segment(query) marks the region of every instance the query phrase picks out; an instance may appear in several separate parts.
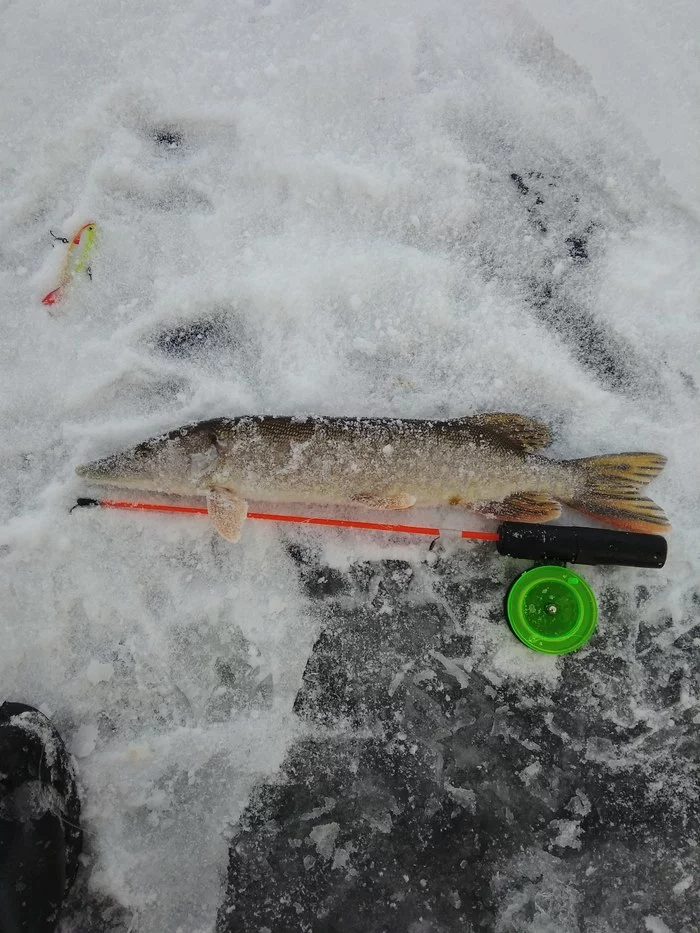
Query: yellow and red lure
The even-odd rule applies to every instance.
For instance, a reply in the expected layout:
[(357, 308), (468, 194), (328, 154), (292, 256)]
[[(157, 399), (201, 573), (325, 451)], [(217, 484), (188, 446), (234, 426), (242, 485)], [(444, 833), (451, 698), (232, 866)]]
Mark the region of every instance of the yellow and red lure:
[(54, 305), (61, 301), (69, 284), (75, 275), (84, 271), (91, 276), (89, 261), (95, 239), (96, 227), (96, 222), (90, 222), (81, 226), (70, 241), (61, 272), (58, 286), (42, 298), (42, 304), (50, 306)]

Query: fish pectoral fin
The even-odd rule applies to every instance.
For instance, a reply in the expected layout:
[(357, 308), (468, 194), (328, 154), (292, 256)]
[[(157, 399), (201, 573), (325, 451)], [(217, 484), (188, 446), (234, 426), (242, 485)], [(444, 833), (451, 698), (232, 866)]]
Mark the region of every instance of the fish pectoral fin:
[(207, 507), (209, 516), (216, 530), (226, 539), (232, 542), (236, 542), (240, 539), (244, 522), (247, 516), (248, 503), (232, 491), (219, 487), (215, 487), (210, 490), (207, 496)]
[(527, 453), (531, 453), (545, 448), (551, 443), (552, 437), (549, 427), (540, 421), (522, 415), (510, 413), (483, 413), (467, 419), (470, 429), (501, 437), (510, 446)]
[(528, 522), (546, 522), (558, 518), (561, 513), (561, 507), (559, 503), (545, 495), (536, 493), (517, 493), (500, 502), (494, 502), (483, 504), (475, 508), (474, 510), (500, 520)]
[(397, 510), (410, 508), (416, 504), (416, 497), (406, 493), (399, 493), (391, 495), (380, 495), (365, 493), (357, 494), (352, 497), (353, 502), (373, 509), (382, 510)]

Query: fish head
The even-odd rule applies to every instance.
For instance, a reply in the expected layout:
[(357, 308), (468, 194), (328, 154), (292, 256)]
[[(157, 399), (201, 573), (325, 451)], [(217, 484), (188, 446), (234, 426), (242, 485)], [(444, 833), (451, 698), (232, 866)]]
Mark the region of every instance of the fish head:
[(215, 469), (220, 457), (220, 439), (217, 429), (218, 421), (189, 424), (154, 438), (145, 441), (132, 448), (78, 467), (76, 472), (92, 483), (134, 489), (184, 495), (190, 495), (206, 489), (209, 485), (207, 479)]

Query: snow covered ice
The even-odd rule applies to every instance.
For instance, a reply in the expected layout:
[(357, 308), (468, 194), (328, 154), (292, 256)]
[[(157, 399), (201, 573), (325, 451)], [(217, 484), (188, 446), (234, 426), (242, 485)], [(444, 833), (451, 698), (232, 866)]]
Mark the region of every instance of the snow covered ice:
[[(696, 154), (700, 123), (699, 17), (693, 2), (637, 2), (628, 15), (601, 3), (566, 11), (544, 0), (494, 5), (476, 0), (331, 4), (285, 0), (96, 4), (27, 1), (0, 9), (3, 36), (0, 169), (0, 431), (0, 693), (50, 714), (76, 756), (84, 797), (87, 856), (65, 927), (200, 932), (219, 929), (375, 929), (625, 933), (632, 929), (694, 933), (700, 913), (698, 835), (700, 480), (699, 397), (700, 200)], [(514, 639), (502, 618), (502, 593), (523, 565), (496, 557), (488, 546), (448, 544), (428, 562), (427, 545), (397, 538), (249, 523), (238, 547), (217, 538), (206, 520), (69, 509), (85, 491), (74, 466), (190, 420), (246, 412), (455, 417), (484, 410), (519, 410), (555, 427), (554, 457), (639, 449), (663, 451), (670, 461), (651, 491), (675, 525), (664, 570), (585, 569), (602, 605), (599, 632), (585, 651), (560, 659), (535, 655)], [(99, 224), (90, 280), (79, 278), (53, 318), (41, 305), (64, 255), (48, 231), (68, 236), (91, 219)]]

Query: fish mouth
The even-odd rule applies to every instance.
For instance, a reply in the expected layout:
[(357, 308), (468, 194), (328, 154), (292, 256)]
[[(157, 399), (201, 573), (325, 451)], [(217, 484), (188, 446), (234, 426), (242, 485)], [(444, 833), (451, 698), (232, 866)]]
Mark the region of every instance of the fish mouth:
[(175, 474), (167, 474), (159, 470), (154, 471), (148, 463), (143, 463), (118, 455), (109, 457), (77, 466), (75, 470), (76, 474), (91, 484), (144, 492), (157, 492), (171, 495), (190, 496), (201, 493), (198, 484), (190, 482), (187, 477)]
[(137, 463), (131, 462), (118, 455), (93, 461), (75, 468), (76, 474), (89, 482), (125, 488), (144, 489), (153, 488), (153, 478), (147, 469)]
[(219, 459), (219, 453), (210, 431), (188, 431), (185, 427), (143, 442), (132, 448), (120, 451), (76, 467), (76, 474), (91, 483), (147, 491), (191, 495), (203, 485), (208, 488), (208, 480)]

